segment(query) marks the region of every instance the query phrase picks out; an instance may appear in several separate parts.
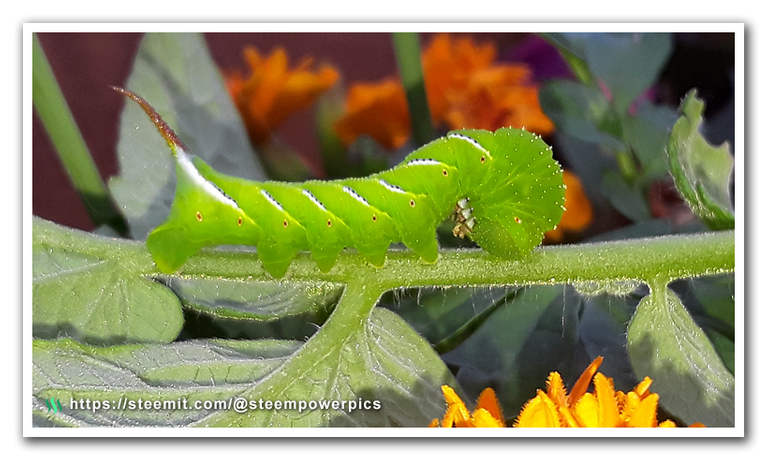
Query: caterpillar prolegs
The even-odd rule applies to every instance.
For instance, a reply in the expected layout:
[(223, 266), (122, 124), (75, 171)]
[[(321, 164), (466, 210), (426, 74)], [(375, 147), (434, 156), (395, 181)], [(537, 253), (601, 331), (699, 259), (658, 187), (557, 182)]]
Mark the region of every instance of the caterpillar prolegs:
[(552, 157), (551, 149), (540, 137), (521, 129), (503, 128), (493, 132), (482, 130), (456, 130), (414, 151), (400, 164), (386, 171), (363, 178), (297, 183), (251, 181), (219, 173), (199, 158), (190, 155), (178, 137), (146, 101), (131, 91), (114, 89), (137, 102), (151, 118), (171, 149), (176, 161), (177, 182), (174, 200), (167, 220), (149, 234), (146, 244), (158, 268), (167, 274), (177, 271), (191, 255), (203, 248), (226, 244), (255, 246), (266, 271), (278, 279), (285, 274), (292, 260), (299, 251), (308, 250), (321, 271), (329, 272), (343, 248), (353, 247), (377, 268), (383, 266), (390, 243), (401, 242), (428, 263), (438, 259), (437, 226), (448, 217), (455, 221), (454, 235), (469, 238), (491, 254), (508, 259), (520, 259), (541, 242), (545, 232), (556, 227), (564, 210), (564, 187), (560, 165)]

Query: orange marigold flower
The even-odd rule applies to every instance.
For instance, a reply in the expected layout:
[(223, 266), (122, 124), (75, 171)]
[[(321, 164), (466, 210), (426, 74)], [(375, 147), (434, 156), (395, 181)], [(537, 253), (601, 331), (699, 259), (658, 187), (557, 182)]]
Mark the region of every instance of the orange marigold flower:
[(360, 134), (366, 134), (388, 149), (398, 148), (404, 144), (410, 135), (411, 126), (406, 97), (400, 81), (391, 77), (379, 83), (369, 84), (356, 83), (349, 90), (346, 105), (345, 116), (336, 121), (334, 128), (341, 141), (350, 145)]
[(443, 121), (451, 106), (450, 99), (452, 94), (467, 87), (473, 74), (479, 71), (490, 67), (495, 59), (497, 52), (492, 43), (477, 45), (471, 37), (458, 37), (445, 34), (437, 34), (422, 54), (422, 64), (425, 81), (425, 88), (432, 115), (435, 121)]
[(563, 174), (563, 181), (566, 186), (564, 206), (565, 210), (562, 216), (561, 220), (556, 229), (546, 232), (545, 236), (548, 242), (557, 242), (562, 241), (567, 233), (574, 233), (582, 231), (592, 222), (593, 216), (593, 212), (591, 204), (584, 191), (578, 176), (564, 169)]
[[(539, 134), (547, 134), (555, 128), (541, 110), (538, 99), (538, 87), (531, 82), (529, 69), (524, 64), (494, 64), (497, 52), (493, 44), (477, 44), (471, 37), (456, 37), (445, 34), (437, 34), (421, 54), (426, 94), (433, 121), (450, 129), (473, 128), (492, 130), (507, 126), (522, 127)], [(336, 125), (337, 134), (347, 145), (360, 135), (367, 134), (389, 148), (402, 147), (410, 134), (411, 126), (404, 89), (398, 80), (388, 79), (379, 84), (353, 86), (349, 91), (346, 114)]]
[(243, 118), (253, 144), (258, 145), (269, 139), (270, 133), (291, 114), (309, 105), (323, 92), (332, 86), (338, 80), (339, 74), (331, 65), (323, 65), (316, 71), (311, 70), (313, 59), (307, 56), (292, 70), (288, 68), (288, 57), (284, 48), (275, 49), (271, 55), (262, 57), (256, 48), (249, 46), (244, 49), (244, 57), (252, 73), (247, 77), (237, 72), (225, 73), (225, 82), (229, 92)]
[(450, 386), (443, 385), (442, 390), (448, 407), (446, 412), (442, 421), (435, 419), (430, 423), (429, 427), (505, 427), (503, 415), (499, 404), (493, 389), (487, 388), (480, 394), (474, 412), (470, 413), (462, 400)]
[(445, 34), (439, 34), (424, 52), (422, 57), (426, 87), (431, 113), (436, 123), (445, 123), (450, 129), (473, 128), (492, 130), (507, 126), (522, 127), (539, 134), (549, 134), (554, 128), (552, 122), (542, 113), (538, 99), (538, 87), (531, 82), (529, 68), (523, 64), (493, 64), (497, 51), (491, 44), (477, 45), (469, 38), (453, 39)]
[[(548, 378), (547, 393), (537, 390), (537, 395), (526, 403), (514, 423), (514, 427), (676, 427), (675, 423), (669, 420), (657, 423), (658, 394), (650, 392), (651, 379), (646, 377), (633, 390), (626, 394), (614, 390), (613, 380), (596, 371), (604, 359), (598, 356), (582, 374), (568, 395), (559, 372), (552, 372)], [(594, 386), (594, 393), (587, 392), (591, 380)], [(704, 427), (699, 422), (690, 427)]]

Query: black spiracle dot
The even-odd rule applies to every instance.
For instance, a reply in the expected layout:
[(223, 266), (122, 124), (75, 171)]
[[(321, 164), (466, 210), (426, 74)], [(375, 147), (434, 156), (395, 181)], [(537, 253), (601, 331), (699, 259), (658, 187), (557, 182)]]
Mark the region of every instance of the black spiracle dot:
[(327, 221), (327, 226), (330, 227), (332, 226), (332, 221), (333, 220), (329, 219)]
[(238, 226), (242, 226), (243, 221), (242, 217), (238, 217), (237, 224)]
[(409, 202), (409, 203), (411, 207), (415, 207), (416, 204), (414, 200), (412, 198)]
[(285, 220), (283, 222), (283, 227), (286, 228), (288, 227), (288, 222), (289, 221)]
[(375, 222), (377, 221), (377, 217), (374, 213), (374, 215), (372, 215), (372, 219), (374, 223)]
[(445, 169), (443, 169), (442, 172), (443, 176), (447, 176), (446, 177), (448, 176), (448, 171)]
[(202, 222), (203, 218), (201, 212), (197, 211), (195, 216), (197, 220), (197, 221)]

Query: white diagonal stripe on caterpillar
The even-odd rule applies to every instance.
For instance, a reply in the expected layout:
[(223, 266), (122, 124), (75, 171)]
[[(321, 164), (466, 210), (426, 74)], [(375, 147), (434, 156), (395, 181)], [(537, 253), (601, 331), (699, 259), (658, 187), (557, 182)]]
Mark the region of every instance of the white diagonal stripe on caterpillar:
[(424, 165), (440, 165), (443, 163), (433, 159), (414, 159), (407, 162), (405, 166)]
[(389, 190), (396, 193), (407, 194), (403, 189), (398, 186), (394, 185), (391, 184), (382, 179), (379, 179), (378, 182), (383, 186)]
[(480, 150), (486, 154), (490, 156), (490, 152), (485, 148), (476, 140), (466, 135), (458, 133), (450, 133), (446, 136), (449, 138), (456, 139), (460, 139), (467, 142), (471, 143), (472, 145)]
[(177, 155), (178, 163), (182, 169), (195, 183), (199, 185), (211, 196), (220, 202), (235, 209), (239, 209), (238, 203), (217, 186), (203, 177), (199, 172), (192, 162), (190, 155), (179, 146), (177, 148)]
[(311, 200), (316, 206), (322, 210), (327, 212), (328, 211), (320, 200), (313, 194), (308, 190), (306, 189), (302, 189), (302, 194)]
[(370, 207), (371, 206), (365, 198), (364, 198), (354, 190), (350, 187), (345, 185), (342, 190), (363, 204)]
[(260, 191), (261, 195), (265, 197), (268, 201), (280, 211), (285, 213), (285, 211), (281, 204), (268, 192), (264, 189), (260, 189)]

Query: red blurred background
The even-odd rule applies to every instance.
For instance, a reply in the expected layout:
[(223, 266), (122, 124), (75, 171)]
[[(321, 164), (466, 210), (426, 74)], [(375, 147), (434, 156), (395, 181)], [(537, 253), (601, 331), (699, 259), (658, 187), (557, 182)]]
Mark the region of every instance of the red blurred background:
[[(77, 123), (104, 180), (118, 173), (115, 147), (120, 114), (126, 100), (110, 89), (111, 85), (124, 86), (132, 69), (132, 63), (142, 37), (141, 33), (37, 33), (40, 41)], [(286, 48), (292, 68), (305, 56), (312, 56), (317, 63), (327, 62), (338, 68), (344, 87), (353, 81), (376, 81), (398, 73), (389, 33), (211, 33), (205, 35), (213, 59), (221, 69), (248, 71), (243, 60), (243, 47), (253, 44), (264, 55), (279, 46)], [(659, 99), (675, 107), (688, 89), (698, 86), (700, 95), (707, 101), (707, 115), (717, 112), (725, 105), (732, 104), (733, 90), (733, 34), (678, 34), (675, 38), (675, 50), (664, 73)], [(33, 121), (33, 214), (72, 227), (92, 231), (93, 225), (78, 194), (71, 184), (36, 114)], [(561, 64), (545, 57), (550, 51), (537, 44), (521, 50), (518, 45), (533, 37), (529, 34), (485, 33), (476, 35), (479, 41), (493, 41), (497, 47), (500, 60), (521, 60), (533, 65), (535, 78), (540, 79), (562, 74)], [(281, 139), (312, 162), (317, 162), (318, 148), (315, 136), (312, 111), (308, 109), (292, 115), (277, 131)], [(430, 34), (422, 34), (422, 44), (428, 43)], [(545, 60), (547, 67), (536, 66)]]
[[(141, 33), (37, 33), (39, 39), (84, 138), (104, 180), (118, 173), (115, 147), (120, 113), (126, 101), (108, 87), (124, 85), (132, 69), (132, 63), (142, 37)], [(251, 34), (229, 33), (213, 33), (205, 35), (213, 59), (220, 68), (247, 72), (242, 53), (245, 45), (254, 45), (264, 55), (279, 46), (286, 48), (290, 61), (288, 66), (295, 66), (303, 56), (312, 56), (317, 63), (327, 62), (339, 69), (343, 82), (374, 80), (397, 74), (390, 33), (265, 33)], [(33, 121), (33, 214), (68, 226), (92, 231), (93, 225), (79, 196), (70, 182), (36, 114)], [(317, 159), (318, 149), (314, 133), (312, 110), (305, 110), (290, 117), (278, 130), (278, 135), (292, 147), (313, 161)], [(493, 39), (504, 49), (520, 36), (509, 34), (483, 34), (484, 39)]]

